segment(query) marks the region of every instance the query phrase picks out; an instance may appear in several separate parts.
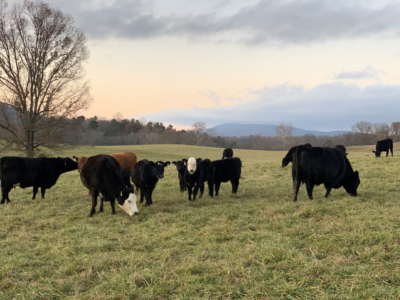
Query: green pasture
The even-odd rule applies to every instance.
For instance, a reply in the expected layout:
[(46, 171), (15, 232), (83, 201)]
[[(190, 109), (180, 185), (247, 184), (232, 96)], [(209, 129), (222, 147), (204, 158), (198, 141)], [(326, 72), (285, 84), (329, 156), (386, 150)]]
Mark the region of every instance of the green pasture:
[[(154, 205), (150, 207), (139, 206), (139, 216), (130, 217), (120, 209), (112, 216), (109, 204), (105, 202), (104, 211), (89, 219), (90, 201), (87, 190), (82, 186), (77, 170), (62, 175), (56, 185), (46, 193), (46, 199), (31, 200), (32, 189), (15, 188), (10, 194), (11, 203), (0, 207), (0, 299), (277, 299), (400, 299), (400, 157), (397, 144), (394, 157), (376, 159), (371, 152), (373, 146), (348, 148), (349, 158), (355, 170), (359, 170), (361, 179), (358, 198), (351, 197), (342, 189), (332, 191), (329, 199), (323, 197), (325, 191), (322, 186), (314, 188), (314, 200), (308, 201), (304, 185), (300, 190), (298, 203), (292, 202), (291, 166), (281, 169), (280, 164), (285, 152), (267, 151), (235, 150), (235, 156), (239, 156), (244, 163), (238, 195), (231, 195), (230, 183), (223, 184), (218, 198), (205, 197), (189, 203), (186, 194), (179, 193), (177, 173), (173, 165), (166, 168), (166, 176), (158, 184), (153, 196)], [(134, 151), (139, 159), (174, 160), (191, 156), (214, 159), (220, 158), (223, 149), (177, 145), (145, 145), (141, 146), (92, 147), (70, 148), (47, 153), (55, 156), (90, 155), (123, 151)]]

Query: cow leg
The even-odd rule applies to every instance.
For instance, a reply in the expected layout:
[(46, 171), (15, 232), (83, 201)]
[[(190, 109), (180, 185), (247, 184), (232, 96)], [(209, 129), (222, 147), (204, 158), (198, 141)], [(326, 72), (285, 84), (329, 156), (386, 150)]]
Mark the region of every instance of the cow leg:
[(3, 204), (7, 202), (10, 202), (9, 195), (10, 189), (11, 191), (12, 186), (7, 186), (7, 185), (3, 183), (1, 186), (2, 192), (2, 199), (0, 203), (1, 204)]
[(97, 203), (98, 192), (97, 191), (93, 191), (92, 196), (92, 205), (91, 210), (89, 216), (91, 217), (95, 214)]
[(208, 184), (209, 196), (212, 198), (214, 195), (214, 187), (213, 182), (209, 181)]
[(41, 187), (41, 196), (43, 200), (45, 198), (45, 194), (46, 188), (45, 187)]
[(34, 186), (33, 189), (33, 193), (32, 200), (34, 200), (38, 191), (38, 187), (36, 186)]
[(104, 199), (103, 195), (100, 199), (100, 203), (99, 212), (103, 212), (104, 210), (103, 205)]
[(325, 184), (326, 191), (325, 198), (329, 198), (328, 197), (330, 194), (332, 188), (329, 186)]
[(215, 196), (218, 196), (219, 191), (221, 183), (222, 182), (217, 181), (215, 184)]
[(300, 180), (293, 180), (293, 188), (294, 194), (293, 201), (297, 202), (295, 201), (297, 201), (298, 193), (301, 183)]
[(307, 183), (306, 181), (306, 187), (308, 196), (311, 201), (313, 198), (313, 194), (312, 196), (314, 185), (314, 184), (308, 181)]
[(239, 179), (232, 179), (231, 181), (232, 189), (232, 193), (236, 194), (238, 189), (239, 183)]
[(193, 200), (196, 200), (197, 195), (199, 190), (199, 186), (196, 182), (196, 184), (194, 188), (193, 196)]
[(143, 203), (144, 199), (144, 193), (143, 189), (140, 189), (140, 203)]
[(109, 201), (110, 201), (111, 208), (113, 216), (116, 212), (115, 209), (115, 198), (111, 197)]
[(192, 200), (192, 186), (190, 185), (187, 187), (188, 191), (188, 200)]
[(144, 188), (146, 189), (144, 190), (146, 203), (145, 204), (146, 206), (150, 206), (151, 204), (151, 196), (150, 192), (148, 188)]
[(389, 154), (389, 150), (387, 150), (386, 152), (386, 156), (387, 158)]
[(204, 193), (204, 182), (200, 184), (200, 193), (199, 198), (203, 198), (202, 197)]

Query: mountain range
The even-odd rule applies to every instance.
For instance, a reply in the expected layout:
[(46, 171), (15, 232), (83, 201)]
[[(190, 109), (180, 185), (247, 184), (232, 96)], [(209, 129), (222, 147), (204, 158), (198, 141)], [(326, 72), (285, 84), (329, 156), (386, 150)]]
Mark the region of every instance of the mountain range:
[[(229, 137), (238, 136), (260, 135), (265, 136), (276, 136), (276, 125), (266, 124), (255, 124), (233, 123), (224, 123), (211, 128), (207, 129), (207, 133), (211, 135), (218, 136), (231, 136)], [(331, 131), (324, 131), (310, 130), (293, 127), (292, 130), (292, 136), (314, 135), (317, 136), (334, 136), (343, 134), (348, 132), (339, 130)]]

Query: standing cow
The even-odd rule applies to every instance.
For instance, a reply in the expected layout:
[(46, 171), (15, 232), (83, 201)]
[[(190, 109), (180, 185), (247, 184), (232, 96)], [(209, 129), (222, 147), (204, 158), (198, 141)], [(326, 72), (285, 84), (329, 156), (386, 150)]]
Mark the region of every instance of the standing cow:
[(224, 182), (230, 181), (232, 186), (232, 193), (237, 193), (239, 185), (239, 181), (241, 176), (241, 171), (242, 163), (240, 159), (236, 157), (232, 158), (225, 159), (212, 161), (209, 168), (209, 181), (208, 179), (209, 187), (209, 195), (213, 198), (215, 190), (215, 196), (218, 196), (219, 191), (221, 183)]
[(110, 202), (112, 214), (115, 214), (115, 200), (117, 200), (120, 205), (123, 205), (125, 201), (133, 191), (130, 185), (126, 184), (127, 180), (129, 181), (129, 172), (126, 170), (121, 168), (116, 159), (109, 155), (102, 155), (102, 154), (94, 156), (88, 158), (80, 170), (80, 175), (83, 185), (89, 189), (92, 199), (92, 204), (89, 216), (93, 216), (96, 212), (97, 198), (101, 193), (102, 197), (99, 212), (103, 212), (103, 199)]
[(313, 148), (303, 149), (299, 148), (294, 151), (292, 155), (292, 176), (294, 192), (294, 196), (293, 200), (297, 201), (298, 192), (301, 184), (305, 182), (309, 199), (313, 199), (313, 189), (315, 185), (325, 184), (326, 192), (325, 197), (328, 197), (332, 188), (339, 188), (343, 186), (348, 193), (352, 196), (357, 196), (357, 189), (360, 183), (358, 171), (354, 172), (348, 159), (342, 149), (323, 147), (311, 147)]
[(185, 172), (187, 163), (187, 159), (183, 159), (181, 160), (172, 162), (175, 166), (177, 170), (179, 183), (180, 191), (183, 192), (186, 190), (185, 176)]
[(19, 184), (21, 188), (33, 187), (33, 195), (32, 199), (35, 199), (37, 192), (40, 187), (42, 199), (45, 197), (45, 191), (53, 186), (57, 181), (61, 174), (77, 169), (77, 163), (69, 158), (49, 158), (45, 157), (35, 158), (13, 157), (2, 157), (0, 160), (0, 177), (2, 193), (2, 199), (0, 203), (10, 202), (9, 193), (13, 186)]
[(382, 152), (386, 152), (386, 156), (388, 156), (390, 150), (392, 157), (393, 155), (393, 140), (389, 138), (383, 140), (377, 141), (376, 145), (376, 149), (375, 151), (371, 151), (375, 154), (376, 157), (380, 157), (381, 153)]
[(211, 161), (209, 159), (205, 159), (190, 157), (187, 161), (187, 166), (185, 172), (185, 184), (187, 188), (188, 192), (188, 200), (196, 200), (197, 195), (200, 190), (200, 199), (203, 195), (204, 191), (204, 184), (209, 181)]
[(170, 164), (170, 161), (165, 162), (159, 161), (155, 162), (144, 159), (139, 161), (136, 165), (132, 178), (136, 189), (140, 191), (140, 200), (141, 204), (144, 200), (146, 200), (145, 206), (149, 206), (153, 204), (152, 198), (152, 194), (159, 179), (164, 178), (164, 168)]

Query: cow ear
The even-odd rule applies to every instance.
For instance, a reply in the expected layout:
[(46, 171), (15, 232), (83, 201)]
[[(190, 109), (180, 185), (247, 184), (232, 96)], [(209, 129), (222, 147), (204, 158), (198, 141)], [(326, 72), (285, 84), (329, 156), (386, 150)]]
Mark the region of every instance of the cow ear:
[(171, 162), (169, 161), (167, 161), (163, 164), (166, 166), (170, 165)]
[(376, 153), (376, 151), (372, 151), (372, 153)]
[(76, 156), (72, 156), (72, 159), (76, 161), (77, 163), (79, 160), (80, 159)]

